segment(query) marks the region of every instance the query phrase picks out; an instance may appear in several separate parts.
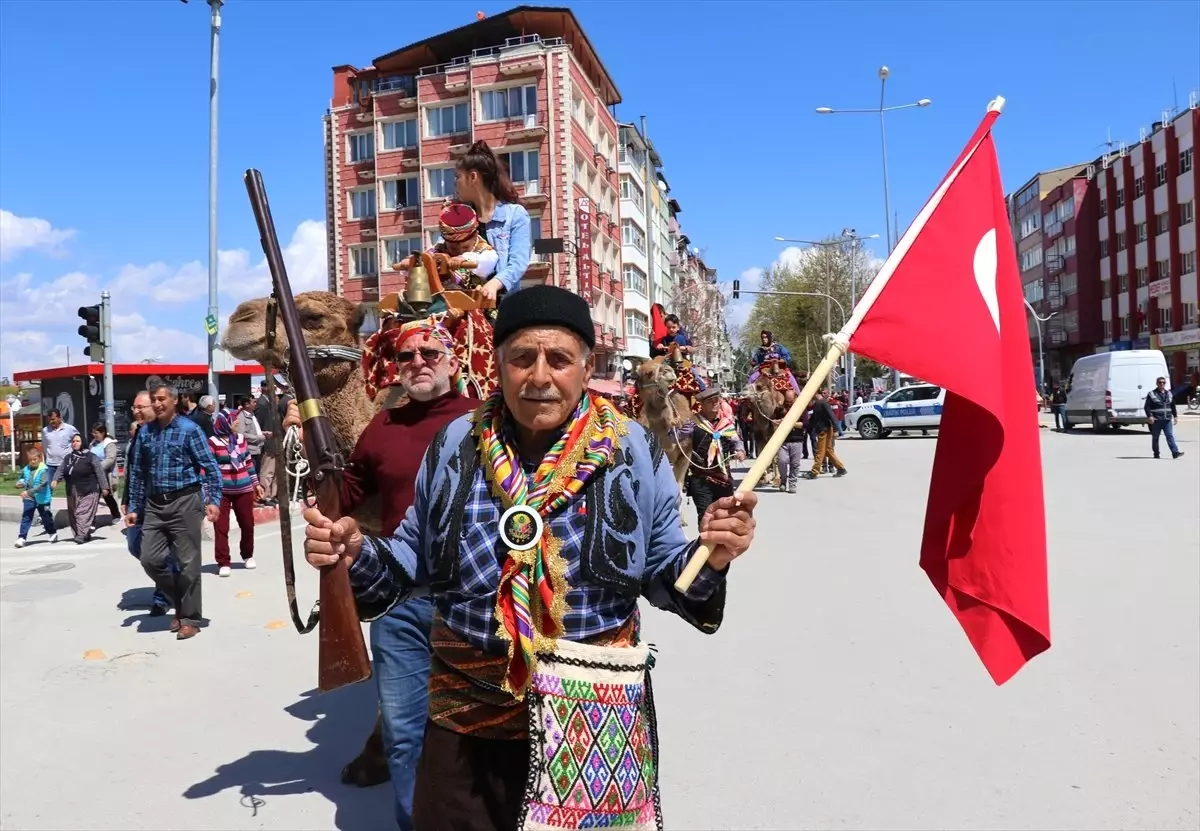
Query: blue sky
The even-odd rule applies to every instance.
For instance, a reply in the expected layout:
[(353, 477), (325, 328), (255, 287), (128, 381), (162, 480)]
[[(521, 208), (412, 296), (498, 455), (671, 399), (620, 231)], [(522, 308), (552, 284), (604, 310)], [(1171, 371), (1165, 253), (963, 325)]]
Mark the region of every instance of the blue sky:
[[(816, 116), (815, 106), (868, 107), (878, 101), (877, 67), (889, 65), (888, 103), (931, 98), (932, 107), (896, 113), (887, 123), (892, 205), (903, 226), (917, 211), (997, 93), (1009, 101), (996, 133), (1007, 187), (1018, 185), (1037, 170), (1095, 158), (1107, 137), (1132, 142), (1162, 111), (1200, 87), (1200, 2), (1071, 2), (835, 3), (605, 2), (571, 4), (623, 94), (619, 118), (646, 116), (690, 236), (725, 281), (769, 264), (782, 252), (773, 235), (818, 238), (847, 226), (881, 235), (884, 229), (878, 126), (871, 116)], [(4, 211), (0, 275), (0, 373), (81, 359), (75, 307), (113, 289), (118, 361), (157, 357), (203, 361), (206, 304), (208, 8), (203, 1), (65, 2), (4, 0), (0, 7), (0, 209)], [(246, 166), (263, 169), (295, 285), (324, 285), (321, 117), (329, 101), (333, 64), (365, 64), (391, 49), (511, 6), (507, 4), (228, 0), (223, 13), (220, 180), (222, 311), (267, 287), (257, 237), (240, 178)]]

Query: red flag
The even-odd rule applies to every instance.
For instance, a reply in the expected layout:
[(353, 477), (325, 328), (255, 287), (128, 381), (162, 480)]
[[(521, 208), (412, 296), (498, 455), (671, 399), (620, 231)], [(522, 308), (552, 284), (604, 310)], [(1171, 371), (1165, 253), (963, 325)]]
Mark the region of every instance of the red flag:
[(945, 388), (946, 394), (930, 485), (920, 564), (955, 616), (995, 682), (1001, 685), (1050, 644), (1044, 501), (1038, 420), (1031, 392), (1035, 389), (1023, 297), (991, 129), (999, 113), (991, 111), (883, 268), (849, 323), (851, 350)]
[(668, 335), (665, 320), (665, 310), (662, 304), (656, 303), (651, 306), (651, 338), (650, 342), (652, 347), (656, 345), (664, 338)]

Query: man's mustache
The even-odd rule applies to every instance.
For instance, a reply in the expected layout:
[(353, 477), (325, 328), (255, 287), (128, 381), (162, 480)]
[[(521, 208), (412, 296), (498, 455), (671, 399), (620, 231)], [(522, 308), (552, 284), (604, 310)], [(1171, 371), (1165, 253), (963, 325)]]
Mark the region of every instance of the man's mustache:
[(553, 387), (544, 389), (540, 389), (533, 387), (526, 387), (521, 390), (520, 397), (525, 400), (544, 402), (556, 402), (560, 401), (564, 398), (559, 391)]

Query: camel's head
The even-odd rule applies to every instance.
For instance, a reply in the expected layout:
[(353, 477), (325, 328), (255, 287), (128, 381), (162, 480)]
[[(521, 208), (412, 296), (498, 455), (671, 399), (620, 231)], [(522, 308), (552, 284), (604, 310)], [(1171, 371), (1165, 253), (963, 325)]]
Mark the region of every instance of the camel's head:
[[(327, 291), (309, 291), (294, 296), (306, 346), (333, 345), (358, 347), (358, 331), (363, 321), (363, 310), (354, 303)], [(238, 359), (258, 361), (279, 367), (286, 366), (289, 346), (281, 315), (276, 315), (274, 348), (268, 351), (266, 339), (267, 298), (258, 298), (241, 303), (230, 316), (223, 340), (223, 347)]]
[(664, 391), (671, 389), (677, 381), (677, 376), (671, 364), (666, 361), (665, 357), (661, 356), (641, 363), (635, 371), (638, 388), (657, 387)]

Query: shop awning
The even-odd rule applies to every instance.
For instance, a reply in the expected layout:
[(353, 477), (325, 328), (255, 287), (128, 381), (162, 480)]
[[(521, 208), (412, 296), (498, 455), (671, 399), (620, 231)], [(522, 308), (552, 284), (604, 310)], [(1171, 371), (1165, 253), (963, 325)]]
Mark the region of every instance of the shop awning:
[(607, 379), (592, 378), (588, 383), (588, 389), (599, 394), (607, 396), (621, 394), (622, 390), (620, 382)]

